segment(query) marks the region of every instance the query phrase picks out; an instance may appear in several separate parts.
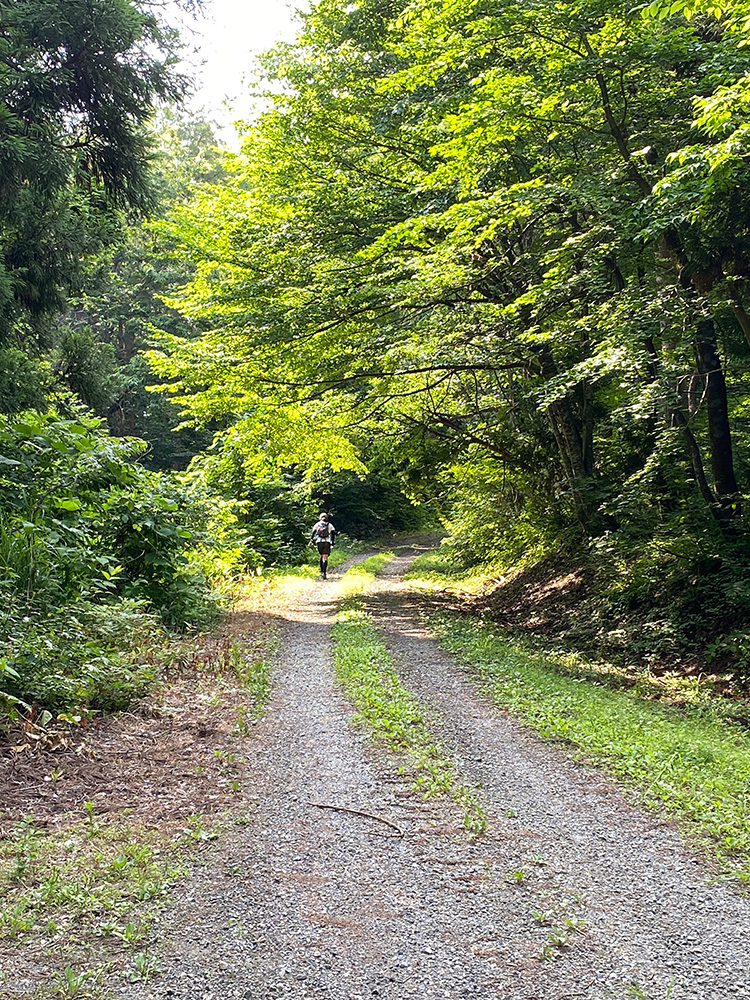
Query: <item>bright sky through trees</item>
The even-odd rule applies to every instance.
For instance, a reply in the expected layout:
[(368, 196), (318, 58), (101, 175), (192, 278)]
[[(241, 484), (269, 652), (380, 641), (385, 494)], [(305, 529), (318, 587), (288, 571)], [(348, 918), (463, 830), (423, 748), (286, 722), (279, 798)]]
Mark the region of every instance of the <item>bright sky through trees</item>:
[[(291, 40), (295, 33), (295, 10), (306, 5), (300, 0), (208, 0), (204, 13), (194, 19), (177, 10), (168, 16), (171, 23), (179, 24), (186, 48), (186, 64), (189, 72), (196, 77), (196, 92), (189, 104), (195, 109), (202, 109), (223, 126), (230, 126), (233, 121), (249, 117), (255, 106), (249, 92), (248, 80), (252, 75), (252, 64), (256, 55), (280, 40)], [(223, 138), (231, 144), (233, 131), (227, 127)]]

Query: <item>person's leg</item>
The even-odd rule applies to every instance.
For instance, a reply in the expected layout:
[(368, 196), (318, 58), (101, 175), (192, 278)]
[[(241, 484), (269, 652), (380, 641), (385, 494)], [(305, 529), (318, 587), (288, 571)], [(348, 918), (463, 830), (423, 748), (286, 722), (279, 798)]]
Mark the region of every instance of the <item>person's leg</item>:
[(328, 558), (331, 548), (330, 543), (321, 540), (318, 544), (318, 549), (320, 557), (320, 569), (322, 577), (325, 579), (327, 575), (327, 566)]

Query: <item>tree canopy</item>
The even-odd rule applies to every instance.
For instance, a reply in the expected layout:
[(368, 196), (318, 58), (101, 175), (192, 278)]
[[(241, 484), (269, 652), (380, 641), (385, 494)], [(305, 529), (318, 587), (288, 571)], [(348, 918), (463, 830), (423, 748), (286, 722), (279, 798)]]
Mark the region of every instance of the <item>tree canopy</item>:
[[(190, 488), (225, 498), (248, 541), (248, 558), (276, 559), (298, 551), (311, 497), (338, 497), (359, 527), (413, 523), (402, 493), (443, 517), (465, 558), (506, 564), (564, 546), (608, 561), (612, 580), (626, 565), (634, 601), (695, 600), (694, 581), (709, 579), (721, 592), (716, 615), (750, 611), (747, 534), (750, 230), (747, 197), (750, 48), (745, 4), (658, 0), (640, 9), (612, 0), (358, 0), (319, 0), (304, 17), (297, 42), (279, 46), (262, 59), (266, 111), (244, 128), (240, 153), (218, 153), (206, 123), (159, 124), (161, 150), (171, 149), (169, 170), (154, 165), (145, 129), (155, 103), (180, 89), (171, 64), (172, 40), (145, 3), (55, 0), (56, 21), (30, 2), (7, 7), (3, 111), (9, 124), (0, 145), (0, 178), (10, 194), (0, 212), (5, 324), (0, 331), (0, 373), (5, 372), (4, 408), (11, 413), (40, 400), (51, 373), (120, 433), (140, 435), (153, 443), (150, 459), (157, 468), (182, 468), (213, 436), (214, 444), (190, 469)], [(178, 444), (170, 444), (176, 409), (150, 393), (142, 350), (152, 344), (147, 361), (183, 418)], [(137, 222), (156, 195), (162, 199), (147, 227)], [(44, 351), (56, 339), (54, 363)]]
[(299, 424), (322, 429), (341, 462), (354, 464), (342, 441), (367, 449), (367, 442), (390, 440), (393, 458), (423, 482), (426, 467), (455, 471), (475, 463), (494, 493), (492, 524), (527, 521), (543, 532), (576, 522), (587, 536), (646, 521), (653, 531), (672, 516), (737, 526), (747, 475), (743, 379), (747, 364), (748, 232), (744, 90), (749, 58), (743, 19), (688, 9), (638, 11), (623, 2), (363, 2), (353, 5), (325, 0), (314, 7), (295, 46), (280, 47), (265, 60), (274, 106), (248, 131), (229, 184), (210, 186), (174, 217), (173, 232), (196, 265), (196, 276), (175, 304), (209, 328), (198, 341), (166, 340), (154, 363), (171, 380), (187, 413), (199, 420), (231, 416), (252, 450), (277, 447), (282, 462), (295, 458), (287, 443), (304, 437)]

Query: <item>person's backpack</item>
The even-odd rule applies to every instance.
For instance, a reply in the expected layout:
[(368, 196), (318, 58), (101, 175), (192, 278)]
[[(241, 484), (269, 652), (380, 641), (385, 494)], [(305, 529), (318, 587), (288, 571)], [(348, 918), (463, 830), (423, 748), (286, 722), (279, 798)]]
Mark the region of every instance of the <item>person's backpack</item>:
[(319, 540), (328, 540), (330, 536), (330, 525), (325, 522), (320, 522), (316, 527), (316, 534)]

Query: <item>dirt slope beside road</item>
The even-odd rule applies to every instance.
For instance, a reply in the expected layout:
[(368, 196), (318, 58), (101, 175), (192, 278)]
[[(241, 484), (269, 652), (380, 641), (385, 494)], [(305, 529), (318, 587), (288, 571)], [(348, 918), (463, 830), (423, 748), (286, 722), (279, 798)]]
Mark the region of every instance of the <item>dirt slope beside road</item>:
[[(461, 670), (434, 644), (404, 606), (401, 584), (393, 578), (384, 581), (370, 603), (384, 628), (408, 683), (436, 712), (436, 722), (469, 780), (482, 783), (489, 814), (488, 833), (472, 842), (461, 829), (456, 806), (416, 796), (394, 760), (350, 723), (352, 709), (340, 693), (332, 672), (328, 630), (337, 606), (337, 582), (333, 578), (287, 609), (274, 700), (259, 730), (249, 769), (258, 777), (245, 825), (234, 830), (206, 867), (195, 872), (161, 922), (162, 934), (152, 947), (161, 960), (161, 974), (148, 984), (121, 984), (116, 994), (124, 1000), (206, 1000), (279, 998), (339, 1000), (496, 997), (505, 1000), (603, 1000), (633, 996), (675, 1000), (714, 1000), (749, 996), (750, 905), (727, 886), (707, 885), (702, 868), (685, 853), (675, 832), (629, 806), (612, 782), (573, 762), (477, 697)], [(345, 806), (388, 819), (404, 829), (404, 837), (377, 819), (318, 807), (310, 803)]]

